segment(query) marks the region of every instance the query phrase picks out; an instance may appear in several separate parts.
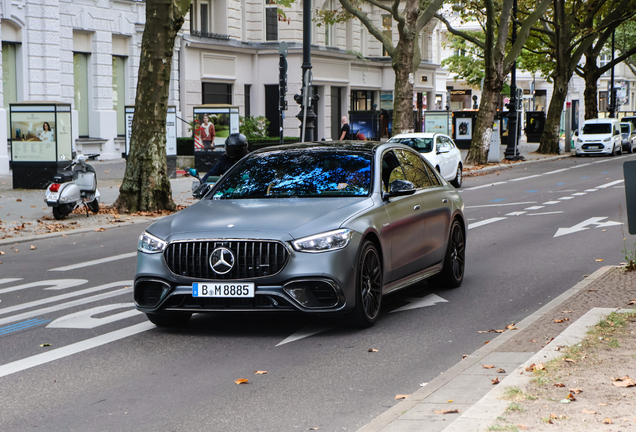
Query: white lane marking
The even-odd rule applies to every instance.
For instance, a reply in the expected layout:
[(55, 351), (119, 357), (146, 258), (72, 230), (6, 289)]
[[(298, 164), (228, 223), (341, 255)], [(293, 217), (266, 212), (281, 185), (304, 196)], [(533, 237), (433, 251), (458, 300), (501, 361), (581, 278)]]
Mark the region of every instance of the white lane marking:
[(586, 163), (584, 164), (578, 165), (571, 168), (578, 168), (590, 165), (592, 163)]
[(499, 182), (491, 183), (483, 185), (464, 189), (465, 190), (471, 190), (480, 189), (496, 185), (508, 183), (505, 181), (501, 182)]
[(488, 219), (468, 224), (468, 229), (470, 229), (478, 227), (496, 222), (506, 219), (506, 217), (496, 217), (494, 218)]
[(403, 299), (409, 302), (409, 304), (394, 310), (389, 313), (400, 312), (413, 309), (431, 306), (435, 305), (436, 303), (449, 302), (448, 301), (434, 294), (430, 294), (422, 298), (409, 298)]
[(594, 192), (598, 190), (599, 189), (586, 189), (585, 192)]
[(0, 279), (0, 284), (2, 284), (9, 283), (17, 281), (22, 280), (22, 278), (4, 278)]
[(73, 344), (19, 360), (0, 366), (0, 377), (2, 377), (51, 362), (56, 360), (112, 342), (137, 334), (156, 328), (155, 325), (149, 322), (145, 322), (82, 341)]
[(17, 311), (50, 303), (99, 291), (120, 286), (132, 286), (133, 282), (131, 279), (127, 281), (122, 281), (109, 283), (94, 287), (68, 293), (51, 297), (44, 298), (39, 300), (24, 303), (0, 309), (0, 315), (11, 313)]
[(544, 208), (544, 206), (533, 206), (529, 207), (524, 209), (525, 210), (538, 210)]
[(134, 308), (134, 303), (119, 303), (100, 306), (71, 314), (58, 318), (46, 326), (48, 328), (65, 328), (90, 329), (141, 314), (142, 313), (134, 309), (101, 318), (94, 318), (93, 316), (98, 314), (107, 312), (118, 309), (129, 308)]
[(582, 196), (588, 194), (584, 192), (576, 192), (578, 193), (574, 193), (571, 195), (578, 196)]
[(89, 281), (85, 279), (58, 279), (56, 280), (47, 280), (34, 282), (15, 286), (7, 288), (0, 289), (0, 294), (3, 294), (15, 291), (36, 287), (47, 286), (51, 286), (48, 288), (44, 288), (47, 290), (60, 290), (65, 289), (84, 284)]
[(551, 191), (548, 192), (550, 193), (561, 194), (567, 192), (576, 192), (576, 190), (569, 190), (565, 189), (567, 190)]
[(75, 264), (67, 266), (50, 269), (47, 271), (67, 271), (90, 266), (104, 263), (123, 259), (128, 258), (134, 257), (138, 254), (136, 252), (129, 253), (113, 256), (95, 260)]
[(571, 168), (565, 168), (561, 169), (544, 173), (542, 174), (544, 175), (548, 175), (552, 174), (566, 171), (570, 169)]
[(121, 295), (128, 295), (132, 296), (132, 290), (127, 288), (117, 290), (82, 299), (80, 299), (62, 304), (27, 312), (0, 319), (0, 325), (19, 321), (48, 313), (66, 309), (77, 306)]
[(516, 205), (522, 205), (533, 204), (537, 202), (535, 201), (531, 201), (533, 202), (517, 202), (513, 203), (493, 204), (483, 205), (467, 206), (464, 208), (474, 208), (493, 207), (509, 206)]
[(625, 186), (623, 185), (619, 186), (614, 186), (613, 188), (621, 189), (619, 188), (625, 188)]
[(592, 162), (593, 164), (604, 163), (608, 162), (614, 159), (616, 159), (618, 158), (613, 158), (613, 159), (609, 159), (603, 160)]
[(569, 228), (559, 228), (553, 237), (557, 237), (581, 231), (589, 229), (591, 225), (596, 225), (596, 228), (606, 227), (618, 225), (622, 225), (622, 223), (618, 222), (611, 221), (601, 222), (600, 221), (608, 217), (594, 217), (586, 220)]
[(601, 185), (596, 187), (598, 189), (607, 188), (618, 184), (624, 182), (624, 181), (622, 178), (621, 180), (617, 180), (612, 182)]
[(567, 200), (574, 199), (574, 197), (572, 196), (565, 196), (567, 197), (563, 197), (557, 198), (560, 200)]
[(538, 174), (539, 175), (533, 175), (519, 178), (508, 180), (511, 182), (519, 181), (534, 178), (542, 176)]
[(513, 212), (506, 214), (506, 216), (516, 216), (521, 215), (527, 213), (526, 211), (517, 211)]
[(543, 215), (557, 214), (564, 213), (564, 211), (552, 211), (552, 212), (534, 213), (529, 213), (528, 216)]
[(551, 205), (560, 203), (562, 201), (547, 201), (549, 202), (544, 202), (543, 205)]
[(276, 347), (292, 342), (320, 333), (333, 329), (335, 327), (317, 326), (307, 326), (302, 328), (276, 345)]

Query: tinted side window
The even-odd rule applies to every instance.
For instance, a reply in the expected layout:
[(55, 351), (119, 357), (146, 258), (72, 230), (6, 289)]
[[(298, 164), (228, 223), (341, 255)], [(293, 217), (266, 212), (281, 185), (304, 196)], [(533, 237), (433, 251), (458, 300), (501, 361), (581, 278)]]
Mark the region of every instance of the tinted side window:
[(437, 171), (427, 162), (429, 161), (424, 160), (423, 162), (429, 176), (434, 187), (435, 186), (440, 186), (443, 184), (442, 183), (439, 178)]
[(403, 150), (396, 150), (395, 152), (405, 173), (406, 179), (414, 184), (418, 189), (425, 188), (429, 188), (434, 185), (430, 178), (427, 170), (421, 157), (412, 152)]
[(382, 187), (385, 192), (388, 192), (390, 183), (395, 180), (406, 180), (406, 177), (394, 152), (390, 151), (384, 154), (382, 162), (382, 170), (381, 174), (382, 180)]

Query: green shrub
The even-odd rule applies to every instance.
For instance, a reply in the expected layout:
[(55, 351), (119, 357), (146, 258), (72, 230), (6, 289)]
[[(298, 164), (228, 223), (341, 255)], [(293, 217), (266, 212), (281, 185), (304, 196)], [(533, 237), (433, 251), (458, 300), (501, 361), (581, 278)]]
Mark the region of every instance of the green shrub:
[(270, 122), (268, 119), (263, 116), (250, 116), (246, 117), (239, 117), (239, 131), (248, 138), (249, 142), (251, 137), (253, 140), (262, 139), (268, 138), (268, 129)]

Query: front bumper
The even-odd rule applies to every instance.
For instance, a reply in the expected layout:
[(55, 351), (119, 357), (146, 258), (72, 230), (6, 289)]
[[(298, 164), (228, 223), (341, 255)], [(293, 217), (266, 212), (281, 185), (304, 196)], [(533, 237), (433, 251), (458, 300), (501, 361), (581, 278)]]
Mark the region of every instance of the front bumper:
[[(165, 260), (164, 254), (149, 254), (138, 252), (137, 267), (134, 286), (134, 296), (136, 308), (143, 313), (155, 313), (165, 311), (206, 312), (297, 311), (312, 313), (339, 312), (353, 308), (355, 293), (355, 268), (361, 235), (355, 232), (352, 241), (343, 249), (331, 252), (315, 253), (302, 253), (296, 251), (287, 243), (289, 257), (283, 269), (275, 275), (231, 280), (215, 280), (181, 276), (171, 272)], [(255, 284), (254, 298), (230, 298), (196, 297), (192, 296), (192, 286), (194, 282), (220, 283), (251, 282)]]
[(586, 143), (584, 144), (577, 144), (576, 149), (576, 153), (580, 155), (581, 154), (611, 154), (613, 149), (610, 143)]

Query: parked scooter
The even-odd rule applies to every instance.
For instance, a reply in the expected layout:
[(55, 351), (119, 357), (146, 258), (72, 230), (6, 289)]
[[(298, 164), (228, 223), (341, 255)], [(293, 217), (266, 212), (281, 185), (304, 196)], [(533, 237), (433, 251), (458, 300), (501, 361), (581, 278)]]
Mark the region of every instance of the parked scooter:
[(80, 206), (85, 206), (87, 218), (89, 208), (94, 214), (99, 212), (100, 193), (97, 189), (97, 183), (96, 172), (93, 166), (86, 163), (86, 159), (93, 159), (99, 156), (99, 154), (92, 154), (90, 155), (80, 155), (75, 158), (69, 166), (65, 167), (63, 172), (58, 173), (53, 177), (54, 181), (46, 190), (45, 201), (49, 207), (52, 207), (53, 214), (56, 220), (62, 220), (75, 209)]

